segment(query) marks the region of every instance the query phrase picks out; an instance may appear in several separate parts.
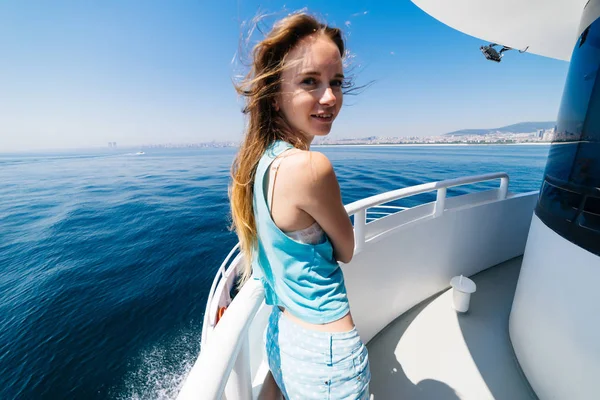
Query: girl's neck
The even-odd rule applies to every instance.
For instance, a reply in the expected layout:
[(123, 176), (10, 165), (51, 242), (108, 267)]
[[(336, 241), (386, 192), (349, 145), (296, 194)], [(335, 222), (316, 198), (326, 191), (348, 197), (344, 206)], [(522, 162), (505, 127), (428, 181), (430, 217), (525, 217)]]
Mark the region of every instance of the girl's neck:
[(299, 139), (302, 143), (305, 150), (310, 150), (310, 146), (314, 138), (314, 136), (308, 135), (302, 134), (304, 133), (299, 133), (298, 136)]

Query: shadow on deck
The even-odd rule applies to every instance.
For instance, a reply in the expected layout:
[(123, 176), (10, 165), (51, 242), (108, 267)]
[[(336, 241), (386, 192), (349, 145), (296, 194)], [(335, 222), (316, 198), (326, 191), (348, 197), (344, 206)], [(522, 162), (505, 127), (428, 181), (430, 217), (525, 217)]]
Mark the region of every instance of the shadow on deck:
[(399, 317), (369, 342), (368, 346), (372, 377), (370, 388), (373, 397), (380, 400), (395, 399), (409, 400), (416, 399), (448, 400), (465, 399), (481, 400), (492, 399), (528, 400), (537, 398), (521, 371), (513, 351), (508, 332), (508, 321), (521, 265), (522, 257), (518, 257), (471, 276), (477, 285), (477, 292), (472, 295), (469, 313), (457, 314), (452, 308), (452, 291), (448, 290), (431, 297)]

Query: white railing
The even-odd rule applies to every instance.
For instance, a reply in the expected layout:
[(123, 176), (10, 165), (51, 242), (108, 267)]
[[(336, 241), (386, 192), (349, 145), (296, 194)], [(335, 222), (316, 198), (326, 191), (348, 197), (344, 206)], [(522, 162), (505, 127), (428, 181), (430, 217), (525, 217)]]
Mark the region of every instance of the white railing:
[(239, 241), (232, 249), (222, 263), (217, 272), (214, 279), (209, 292), (207, 299), (207, 304), (205, 308), (205, 314), (203, 320), (203, 328), (202, 332), (201, 343), (207, 343), (207, 336), (208, 328), (210, 325), (211, 329), (215, 325), (211, 320), (209, 311), (212, 309), (212, 303), (217, 286), (221, 279), (226, 279), (225, 273), (230, 260), (240, 247)]
[(437, 196), (432, 217), (440, 217), (444, 211), (446, 197), (448, 188), (498, 179), (501, 180), (497, 199), (502, 200), (506, 198), (508, 191), (509, 178), (507, 173), (493, 173), (481, 175), (454, 179), (418, 185), (388, 192), (366, 198), (344, 206), (349, 216), (354, 216), (355, 246), (355, 254), (363, 249), (365, 244), (367, 219), (367, 212), (369, 208), (378, 207), (383, 207), (382, 204), (408, 197), (437, 190)]
[(230, 399), (236, 400), (241, 399), (252, 400), (252, 387), (249, 356), (248, 332), (254, 318), (264, 299), (264, 290), (260, 281), (251, 278), (243, 286), (232, 303), (214, 328), (208, 344), (203, 343), (202, 350), (199, 357), (190, 371), (178, 395), (176, 400), (190, 400), (221, 399), (229, 379), (235, 379), (231, 384), (233, 394), (228, 393)]
[[(220, 399), (226, 388), (231, 386), (234, 393), (230, 400), (246, 399), (251, 400), (252, 388), (250, 373), (248, 331), (264, 299), (264, 290), (259, 281), (251, 279), (244, 285), (217, 325), (209, 327), (213, 330), (209, 343), (207, 343), (204, 333), (208, 329), (211, 319), (208, 314), (220, 279), (227, 279), (227, 265), (239, 247), (239, 243), (230, 252), (218, 270), (210, 290), (204, 320), (202, 346), (201, 354), (188, 375), (177, 398), (179, 400)], [(488, 174), (429, 183), (405, 188), (377, 195), (354, 202), (345, 206), (348, 216), (354, 215), (356, 252), (364, 248), (367, 219), (367, 213), (370, 208), (380, 208), (394, 210), (390, 212), (383, 212), (378, 214), (390, 215), (406, 209), (405, 207), (381, 205), (386, 203), (407, 197), (436, 190), (437, 196), (432, 217), (438, 217), (443, 215), (446, 197), (448, 188), (498, 179), (501, 180), (498, 193), (498, 199), (503, 200), (507, 197), (509, 178), (505, 172)], [(234, 381), (226, 385), (230, 379)]]

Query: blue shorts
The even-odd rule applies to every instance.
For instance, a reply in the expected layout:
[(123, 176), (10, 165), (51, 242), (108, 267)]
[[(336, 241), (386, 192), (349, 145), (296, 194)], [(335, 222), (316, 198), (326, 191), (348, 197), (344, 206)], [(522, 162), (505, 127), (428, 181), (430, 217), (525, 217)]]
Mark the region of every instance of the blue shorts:
[(307, 329), (285, 317), (277, 306), (273, 306), (273, 310), (270, 316), (265, 338), (269, 367), (277, 384), (287, 400), (304, 399), (361, 399), (369, 399), (369, 384), (371, 377), (367, 349), (360, 338), (355, 328), (347, 332), (322, 332)]

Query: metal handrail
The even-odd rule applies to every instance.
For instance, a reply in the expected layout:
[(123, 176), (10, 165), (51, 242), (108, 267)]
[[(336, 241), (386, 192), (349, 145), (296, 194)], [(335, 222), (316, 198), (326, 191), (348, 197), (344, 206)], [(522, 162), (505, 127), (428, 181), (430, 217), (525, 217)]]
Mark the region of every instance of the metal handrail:
[(345, 206), (346, 211), (350, 217), (354, 214), (355, 248), (355, 254), (363, 249), (365, 243), (366, 227), (366, 210), (370, 208), (379, 206), (382, 204), (408, 197), (437, 190), (437, 196), (432, 217), (439, 217), (443, 214), (447, 192), (448, 188), (498, 179), (501, 179), (498, 196), (498, 200), (502, 200), (506, 198), (508, 191), (509, 178), (507, 173), (500, 172), (447, 180), (417, 185), (384, 193), (356, 201)]
[(396, 206), (384, 205), (377, 205), (379, 206), (374, 206), (371, 208), (385, 208), (401, 210), (405, 210), (409, 208), (409, 207)]

